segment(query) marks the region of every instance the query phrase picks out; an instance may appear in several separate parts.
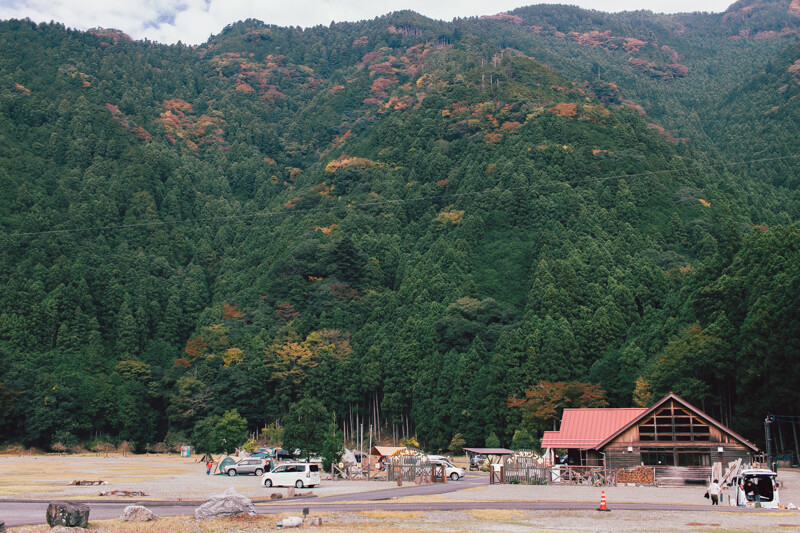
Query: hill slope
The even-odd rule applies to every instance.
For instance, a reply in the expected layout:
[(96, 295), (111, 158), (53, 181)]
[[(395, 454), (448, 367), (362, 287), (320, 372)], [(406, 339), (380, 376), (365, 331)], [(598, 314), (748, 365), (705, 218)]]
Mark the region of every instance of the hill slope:
[[(279, 420), (304, 395), (321, 399), (348, 436), (365, 419), (393, 438), (414, 434), (429, 448), (445, 448), (456, 432), (478, 445), (494, 432), (505, 445), (526, 421), (506, 403), (541, 380), (599, 381), (613, 405), (630, 405), (637, 379), (658, 394), (673, 390), (756, 438), (763, 410), (790, 411), (798, 399), (758, 376), (780, 364), (794, 377), (793, 265), (797, 252), (796, 199), (785, 192), (796, 177), (782, 182), (730, 166), (730, 154), (743, 154), (740, 135), (720, 135), (725, 124), (744, 124), (733, 111), (777, 80), (790, 82), (791, 64), (765, 82), (753, 71), (752, 91), (737, 92), (733, 70), (775, 53), (786, 47), (790, 35), (767, 40), (733, 39), (713, 16), (606, 15), (560, 7), (536, 7), (495, 18), (439, 23), (406, 11), (360, 23), (302, 30), (247, 21), (230, 26), (203, 46), (192, 48), (133, 42), (115, 31), (79, 33), (58, 26), (4, 21), (0, 65), (0, 178), (3, 182), (0, 339), (0, 424), (7, 439), (45, 446), (105, 435), (142, 444), (185, 438), (208, 417), (236, 409), (253, 429)], [(697, 101), (720, 106), (714, 125), (688, 114)], [(691, 45), (707, 38), (725, 53), (712, 57)], [(712, 78), (711, 93), (727, 87), (725, 103), (715, 93), (693, 100)], [(789, 87), (779, 95), (795, 110)], [(704, 60), (710, 73), (694, 76)], [(665, 101), (681, 112), (664, 112)]]

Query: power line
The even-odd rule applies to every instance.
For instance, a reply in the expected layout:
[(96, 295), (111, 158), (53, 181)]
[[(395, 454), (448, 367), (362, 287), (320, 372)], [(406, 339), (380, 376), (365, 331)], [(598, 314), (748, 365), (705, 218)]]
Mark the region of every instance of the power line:
[(314, 208), (294, 210), (266, 211), (255, 213), (167, 221), (141, 222), (137, 223), (38, 231), (0, 234), (0, 238), (28, 237), (42, 235), (49, 235), (96, 231), (107, 231), (111, 230), (193, 224), (252, 218), (320, 212), (329, 212), (342, 209), (357, 209), (387, 205), (398, 205), (444, 198), (456, 198), (506, 192), (514, 192), (546, 186), (566, 185), (571, 186), (620, 179), (640, 178), (665, 174), (703, 170), (717, 168), (800, 158), (800, 154), (784, 156), (692, 166), (692, 167), (658, 170), (629, 174), (595, 177), (545, 184), (540, 183), (531, 185), (499, 189), (495, 188), (461, 193), (445, 193), (414, 198), (375, 201), (322, 208)]

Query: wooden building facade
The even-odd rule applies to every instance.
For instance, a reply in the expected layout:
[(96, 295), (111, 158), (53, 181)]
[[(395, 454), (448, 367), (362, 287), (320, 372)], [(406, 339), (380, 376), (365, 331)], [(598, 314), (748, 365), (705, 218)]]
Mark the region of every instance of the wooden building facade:
[[(610, 423), (595, 424), (595, 428), (587, 427), (585, 432), (593, 434), (585, 446), (568, 447), (569, 464), (577, 466), (602, 466), (607, 469), (634, 468), (642, 465), (655, 467), (656, 481), (685, 483), (692, 482), (705, 482), (710, 476), (713, 462), (721, 462), (725, 467), (729, 462), (741, 459), (744, 464), (752, 462), (752, 456), (759, 450), (756, 446), (678, 396), (671, 392), (648, 409), (642, 409), (637, 413), (629, 412), (630, 418), (609, 432)], [(589, 419), (611, 419), (613, 415), (604, 413), (605, 409), (573, 409), (565, 412), (565, 420), (571, 434), (562, 436), (559, 432), (546, 432), (542, 447), (555, 448), (569, 442), (580, 442), (580, 435), (576, 435), (576, 428), (566, 418), (580, 416), (575, 411), (591, 412), (582, 414)], [(606, 434), (603, 438), (597, 439), (599, 425)], [(571, 437), (572, 441), (564, 441), (563, 436)]]

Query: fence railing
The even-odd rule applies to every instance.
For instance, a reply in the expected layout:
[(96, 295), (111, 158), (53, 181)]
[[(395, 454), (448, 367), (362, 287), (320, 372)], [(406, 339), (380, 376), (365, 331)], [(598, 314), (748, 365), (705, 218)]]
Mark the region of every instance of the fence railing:
[(490, 483), (519, 484), (530, 484), (534, 485), (553, 484), (603, 486), (617, 486), (617, 469), (608, 469), (598, 466), (579, 466), (559, 465), (551, 467), (538, 466), (523, 464), (525, 465), (498, 465), (490, 474)]

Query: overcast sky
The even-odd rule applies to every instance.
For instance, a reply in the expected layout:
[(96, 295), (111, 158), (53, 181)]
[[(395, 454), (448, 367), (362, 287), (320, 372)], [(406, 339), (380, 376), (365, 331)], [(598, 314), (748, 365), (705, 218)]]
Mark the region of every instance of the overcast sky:
[[(212, 0), (0, 0), (0, 20), (15, 18), (29, 18), (36, 22), (60, 22), (69, 27), (83, 30), (95, 27), (120, 29), (136, 39), (146, 38), (163, 43), (199, 44), (206, 41), (210, 35), (219, 33), (226, 24), (249, 18), (255, 18), (270, 24), (308, 27), (320, 24), (368, 19), (394, 11), (409, 9), (429, 17), (448, 21), (458, 17), (488, 15), (542, 2), (518, 0)], [(735, 0), (563, 0), (557, 3), (566, 3), (608, 12), (648, 9), (652, 11), (670, 13), (697, 11), (722, 12)]]

